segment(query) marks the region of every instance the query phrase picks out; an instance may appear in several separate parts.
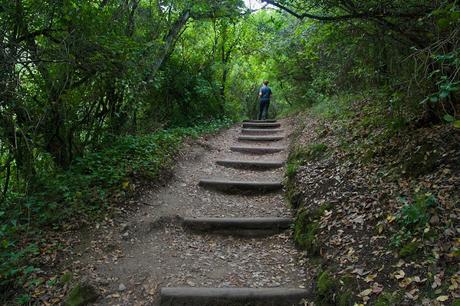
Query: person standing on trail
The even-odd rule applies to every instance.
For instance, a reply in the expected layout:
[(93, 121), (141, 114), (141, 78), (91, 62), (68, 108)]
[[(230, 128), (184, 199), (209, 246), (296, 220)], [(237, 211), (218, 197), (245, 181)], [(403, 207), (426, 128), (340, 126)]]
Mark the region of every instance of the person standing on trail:
[(263, 120), (267, 119), (269, 104), (270, 104), (270, 100), (272, 96), (272, 92), (270, 88), (271, 87), (268, 87), (269, 82), (268, 80), (264, 80), (263, 85), (260, 89), (259, 91), (260, 107), (259, 111), (258, 120)]

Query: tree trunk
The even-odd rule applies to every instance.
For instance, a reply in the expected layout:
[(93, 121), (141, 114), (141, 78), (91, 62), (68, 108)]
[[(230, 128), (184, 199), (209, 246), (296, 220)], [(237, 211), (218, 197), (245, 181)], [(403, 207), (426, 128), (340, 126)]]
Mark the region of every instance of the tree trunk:
[(179, 34), (190, 18), (190, 9), (185, 10), (174, 24), (165, 38), (164, 43), (160, 48), (157, 58), (154, 63), (151, 69), (151, 78), (153, 78), (161, 67), (164, 62), (167, 58), (170, 53), (171, 48), (174, 46), (174, 43)]

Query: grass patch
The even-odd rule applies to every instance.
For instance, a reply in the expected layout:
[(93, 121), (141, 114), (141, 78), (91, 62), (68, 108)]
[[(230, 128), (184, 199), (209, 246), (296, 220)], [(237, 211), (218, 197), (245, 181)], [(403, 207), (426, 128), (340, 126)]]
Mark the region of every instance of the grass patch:
[(297, 162), (288, 163), (288, 164), (286, 168), (286, 175), (289, 180), (290, 180), (294, 179), (296, 174), (297, 174), (298, 170), (298, 169), (300, 165), (298, 162)]
[(338, 286), (337, 285), (337, 281), (331, 276), (330, 275), (328, 271), (324, 271), (322, 272), (321, 272), (317, 280), (317, 294), (320, 299), (324, 302), (334, 302), (331, 298), (334, 294)]

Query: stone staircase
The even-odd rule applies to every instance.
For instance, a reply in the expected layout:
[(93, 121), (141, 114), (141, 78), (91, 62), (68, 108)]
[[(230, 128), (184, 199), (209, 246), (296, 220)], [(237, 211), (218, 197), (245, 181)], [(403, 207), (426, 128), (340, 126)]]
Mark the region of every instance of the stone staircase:
[[(309, 295), (309, 291), (299, 284), (299, 288), (283, 288), (279, 287), (263, 288), (229, 288), (171, 287), (161, 288), (161, 305), (198, 305), (202, 306), (209, 305), (297, 305), (301, 300)], [(286, 145), (287, 141), (286, 136), (282, 134), (281, 123), (275, 120), (266, 120), (262, 121), (245, 121), (242, 125), (241, 135), (236, 138), (238, 145), (230, 147), (231, 152), (238, 152), (238, 158), (234, 157), (216, 160), (216, 164), (224, 168), (241, 169), (241, 171), (255, 171), (259, 172), (280, 168), (284, 165), (285, 160), (265, 159), (265, 156), (280, 152), (285, 152), (286, 146), (271, 144), (282, 142)], [(198, 233), (247, 237), (270, 236), (290, 228), (293, 219), (286, 217), (202, 217), (195, 216), (182, 218), (182, 226), (186, 230)], [(222, 172), (213, 177), (199, 179), (199, 186), (214, 192), (243, 195), (249, 197), (259, 194), (268, 195), (274, 193), (279, 193), (282, 189), (282, 177), (269, 177), (265, 179), (251, 180), (234, 177), (230, 177)], [(217, 205), (225, 205), (224, 202)]]

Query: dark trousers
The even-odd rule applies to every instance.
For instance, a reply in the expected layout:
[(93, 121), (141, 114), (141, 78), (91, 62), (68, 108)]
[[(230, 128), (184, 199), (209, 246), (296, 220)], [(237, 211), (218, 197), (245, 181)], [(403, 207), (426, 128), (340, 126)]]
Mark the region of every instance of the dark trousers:
[(263, 120), (267, 119), (269, 104), (270, 104), (270, 100), (261, 100), (260, 102), (260, 106), (259, 111), (258, 120)]

